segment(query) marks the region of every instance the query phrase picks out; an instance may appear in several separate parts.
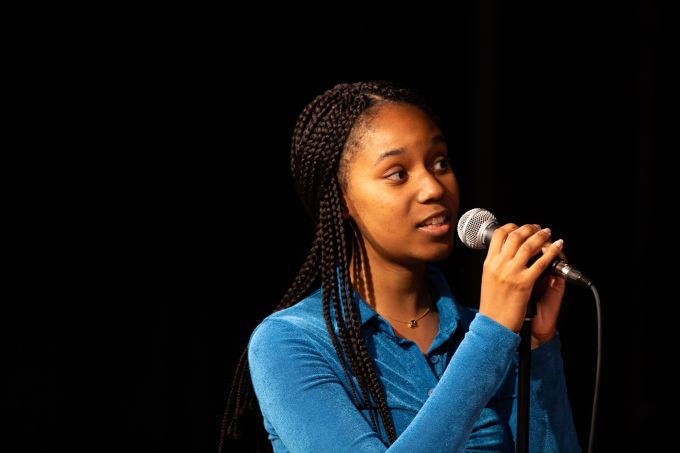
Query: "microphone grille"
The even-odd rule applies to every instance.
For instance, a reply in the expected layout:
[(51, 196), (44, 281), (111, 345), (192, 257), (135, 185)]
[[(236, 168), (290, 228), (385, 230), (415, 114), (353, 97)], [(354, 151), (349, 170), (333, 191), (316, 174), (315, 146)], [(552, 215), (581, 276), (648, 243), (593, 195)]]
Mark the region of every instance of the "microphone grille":
[(458, 235), (463, 244), (472, 249), (485, 249), (486, 247), (482, 240), (481, 229), (487, 226), (491, 223), (498, 222), (493, 214), (487, 210), (480, 208), (474, 208), (463, 214), (459, 220), (457, 227)]

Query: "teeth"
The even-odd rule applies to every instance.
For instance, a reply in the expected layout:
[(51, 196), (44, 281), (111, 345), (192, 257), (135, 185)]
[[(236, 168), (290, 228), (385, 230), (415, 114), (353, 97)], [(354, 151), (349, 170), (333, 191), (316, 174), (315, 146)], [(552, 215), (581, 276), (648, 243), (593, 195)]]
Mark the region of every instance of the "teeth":
[(437, 226), (441, 225), (446, 221), (446, 217), (444, 216), (440, 216), (429, 219), (422, 224), (424, 226), (432, 225), (433, 226)]

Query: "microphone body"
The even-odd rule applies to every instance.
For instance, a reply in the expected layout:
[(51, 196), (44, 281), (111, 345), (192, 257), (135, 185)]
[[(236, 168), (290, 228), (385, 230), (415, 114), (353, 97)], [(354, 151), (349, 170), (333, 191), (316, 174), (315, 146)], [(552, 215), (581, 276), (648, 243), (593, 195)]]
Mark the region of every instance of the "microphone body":
[[(488, 248), (490, 242), (494, 232), (501, 225), (493, 214), (486, 210), (479, 208), (474, 208), (462, 215), (458, 223), (457, 229), (459, 237), (464, 245), (472, 249), (480, 250)], [(568, 282), (581, 286), (589, 288), (594, 282), (579, 270), (570, 265), (564, 260), (558, 257), (554, 259), (547, 269), (555, 275), (563, 278)]]

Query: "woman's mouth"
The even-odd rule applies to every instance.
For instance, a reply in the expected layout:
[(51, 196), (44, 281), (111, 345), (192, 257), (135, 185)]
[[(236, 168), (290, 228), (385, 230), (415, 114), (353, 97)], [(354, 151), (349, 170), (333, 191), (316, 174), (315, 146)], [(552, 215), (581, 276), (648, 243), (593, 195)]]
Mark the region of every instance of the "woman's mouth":
[(421, 231), (430, 235), (439, 236), (446, 234), (450, 231), (450, 216), (446, 215), (442, 215), (434, 217), (428, 219), (417, 226), (417, 229)]

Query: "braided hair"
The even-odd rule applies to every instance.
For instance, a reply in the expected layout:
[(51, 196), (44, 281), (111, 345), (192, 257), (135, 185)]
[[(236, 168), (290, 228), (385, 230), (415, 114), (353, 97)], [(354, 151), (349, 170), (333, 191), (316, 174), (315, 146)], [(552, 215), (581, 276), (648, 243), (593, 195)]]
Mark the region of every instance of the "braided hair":
[[(291, 286), (274, 311), (278, 311), (296, 304), (320, 281), (322, 289), (322, 303), (323, 315), (329, 335), (350, 386), (352, 399), (357, 407), (369, 409), (373, 429), (379, 433), (378, 418), (382, 423), (391, 444), (398, 438), (386, 401), (385, 393), (368, 350), (360, 324), (357, 304), (353, 297), (349, 275), (350, 259), (358, 246), (356, 229), (343, 217), (342, 191), (347, 185), (346, 167), (353, 157), (363, 124), (376, 112), (371, 108), (385, 102), (401, 102), (413, 104), (435, 118), (426, 104), (415, 92), (391, 82), (379, 81), (338, 85), (316, 97), (300, 114), (293, 133), (291, 152), (291, 169), (299, 196), (316, 226), (316, 230), (311, 248)], [(226, 437), (233, 439), (240, 438), (239, 419), (247, 410), (258, 411), (249, 374), (246, 348), (240, 358), (229, 395), (220, 437), (220, 451)], [(332, 315), (338, 327), (338, 336), (333, 330)], [(359, 389), (355, 389), (351, 375), (356, 377)]]

